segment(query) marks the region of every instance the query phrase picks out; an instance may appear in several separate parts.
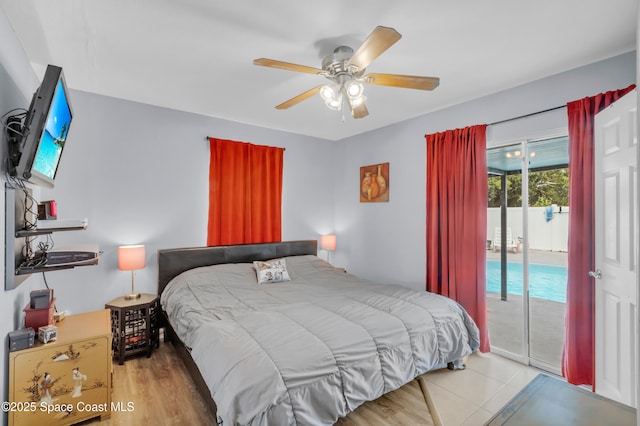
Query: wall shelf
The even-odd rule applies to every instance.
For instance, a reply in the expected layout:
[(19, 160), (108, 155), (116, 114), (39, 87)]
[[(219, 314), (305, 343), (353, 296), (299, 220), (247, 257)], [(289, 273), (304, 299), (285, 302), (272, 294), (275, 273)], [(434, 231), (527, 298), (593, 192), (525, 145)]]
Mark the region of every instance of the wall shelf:
[(31, 267), (25, 266), (20, 266), (16, 267), (15, 272), (15, 276), (25, 275), (29, 275), (34, 273), (54, 271), (58, 270), (71, 269), (81, 266), (97, 265), (99, 261), (98, 256), (96, 258), (86, 262), (80, 263), (73, 265), (65, 265), (35, 266)]
[[(55, 232), (82, 230), (86, 227), (71, 227), (27, 230), (25, 222), (25, 196), (17, 197), (15, 188), (5, 182), (5, 292), (15, 288), (33, 273), (70, 269), (80, 266), (94, 265), (98, 263), (99, 257), (87, 262), (73, 265), (46, 265), (24, 266), (24, 249), (29, 242), (27, 238), (51, 234)], [(30, 188), (26, 190), (31, 197)]]
[(18, 230), (14, 233), (16, 238), (21, 238), (33, 236), (44, 235), (50, 234), (54, 232), (68, 231), (81, 230), (85, 230), (85, 227), (66, 227), (64, 228), (54, 228), (31, 230)]

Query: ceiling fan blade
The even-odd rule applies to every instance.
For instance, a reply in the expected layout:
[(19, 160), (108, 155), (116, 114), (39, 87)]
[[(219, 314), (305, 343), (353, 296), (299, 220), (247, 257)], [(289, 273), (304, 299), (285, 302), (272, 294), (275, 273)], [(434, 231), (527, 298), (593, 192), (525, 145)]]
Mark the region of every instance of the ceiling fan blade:
[(363, 79), (365, 83), (376, 85), (425, 90), (432, 90), (439, 86), (439, 78), (435, 77), (428, 77), (392, 74), (371, 73), (366, 75)]
[(282, 69), (313, 74), (320, 74), (325, 72), (324, 70), (317, 68), (301, 65), (280, 61), (264, 58), (260, 58), (253, 61), (254, 65), (258, 65), (262, 66)]
[(389, 27), (377, 26), (374, 30), (352, 56), (349, 60), (347, 64), (349, 66), (353, 65), (357, 66), (359, 70), (363, 70), (374, 60), (394, 44), (401, 38), (401, 34), (394, 29)]
[(276, 106), (275, 108), (280, 110), (289, 108), (315, 95), (320, 91), (321, 85), (319, 85), (300, 94)]
[(352, 117), (355, 119), (362, 118), (368, 115), (369, 113), (367, 108), (364, 102), (362, 102), (359, 106), (355, 107), (354, 106), (351, 110)]

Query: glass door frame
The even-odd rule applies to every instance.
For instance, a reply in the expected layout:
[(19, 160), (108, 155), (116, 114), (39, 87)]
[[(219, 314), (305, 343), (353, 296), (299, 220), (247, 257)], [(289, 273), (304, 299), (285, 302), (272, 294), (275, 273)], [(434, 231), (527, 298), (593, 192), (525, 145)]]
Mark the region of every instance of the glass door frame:
[[(522, 310), (522, 327), (523, 332), (521, 349), (521, 353), (517, 354), (491, 345), (491, 351), (500, 356), (556, 374), (561, 376), (561, 371), (559, 367), (531, 357), (530, 338), (529, 264), (530, 257), (529, 252), (529, 168), (528, 164), (529, 152), (529, 144), (548, 139), (567, 137), (569, 129), (563, 128), (547, 132), (527, 138), (519, 138), (511, 140), (487, 144), (487, 151), (511, 146), (515, 147), (519, 145), (522, 153), (521, 159), (522, 199), (522, 261), (523, 265), (522, 278), (523, 285)], [(501, 227), (505, 224), (501, 221)], [(501, 258), (501, 264), (505, 258)]]
[[(523, 294), (522, 301), (522, 338), (520, 354), (496, 347), (491, 344), (491, 352), (501, 356), (521, 363), (526, 365), (530, 365), (531, 360), (529, 356), (529, 314), (528, 291), (528, 218), (528, 207), (526, 201), (528, 201), (528, 185), (522, 184), (522, 197), (523, 249), (523, 286), (522, 290)], [(510, 147), (519, 147), (523, 154), (520, 159), (521, 163), (521, 180), (528, 179), (528, 167), (523, 167), (524, 163), (524, 159), (528, 158), (527, 147), (529, 139), (519, 139), (487, 147), (487, 151), (494, 149)], [(506, 267), (506, 258), (507, 250), (505, 245), (501, 250), (501, 269)], [(503, 228), (501, 234), (505, 235), (506, 214), (501, 213), (501, 228)], [(508, 209), (508, 204), (506, 201), (506, 188), (502, 188), (505, 199), (501, 209)]]

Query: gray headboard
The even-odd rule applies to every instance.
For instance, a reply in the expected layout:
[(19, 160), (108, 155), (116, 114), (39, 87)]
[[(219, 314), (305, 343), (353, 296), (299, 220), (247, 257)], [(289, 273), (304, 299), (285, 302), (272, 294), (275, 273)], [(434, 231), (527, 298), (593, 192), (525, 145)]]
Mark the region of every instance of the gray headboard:
[(162, 249), (158, 251), (158, 295), (162, 292), (172, 278), (187, 270), (198, 267), (226, 263), (245, 263), (257, 260), (267, 260), (280, 257), (299, 255), (317, 255), (317, 240), (301, 240), (272, 243), (248, 244), (224, 246), (168, 249)]

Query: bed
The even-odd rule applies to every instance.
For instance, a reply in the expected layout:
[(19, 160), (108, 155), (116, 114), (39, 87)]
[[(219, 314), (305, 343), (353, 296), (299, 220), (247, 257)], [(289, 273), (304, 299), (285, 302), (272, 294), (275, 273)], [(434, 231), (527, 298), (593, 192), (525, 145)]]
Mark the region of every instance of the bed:
[[(423, 373), (451, 365), (462, 366), (462, 359), (479, 347), (478, 329), (463, 308), (450, 299), (434, 294), (363, 280), (334, 267), (317, 257), (317, 241), (311, 240), (275, 243), (214, 247), (158, 250), (159, 286), (166, 336), (171, 340), (219, 424), (332, 424), (362, 404), (398, 388)], [(283, 258), (289, 280), (258, 284), (256, 269), (265, 265), (252, 263)]]

